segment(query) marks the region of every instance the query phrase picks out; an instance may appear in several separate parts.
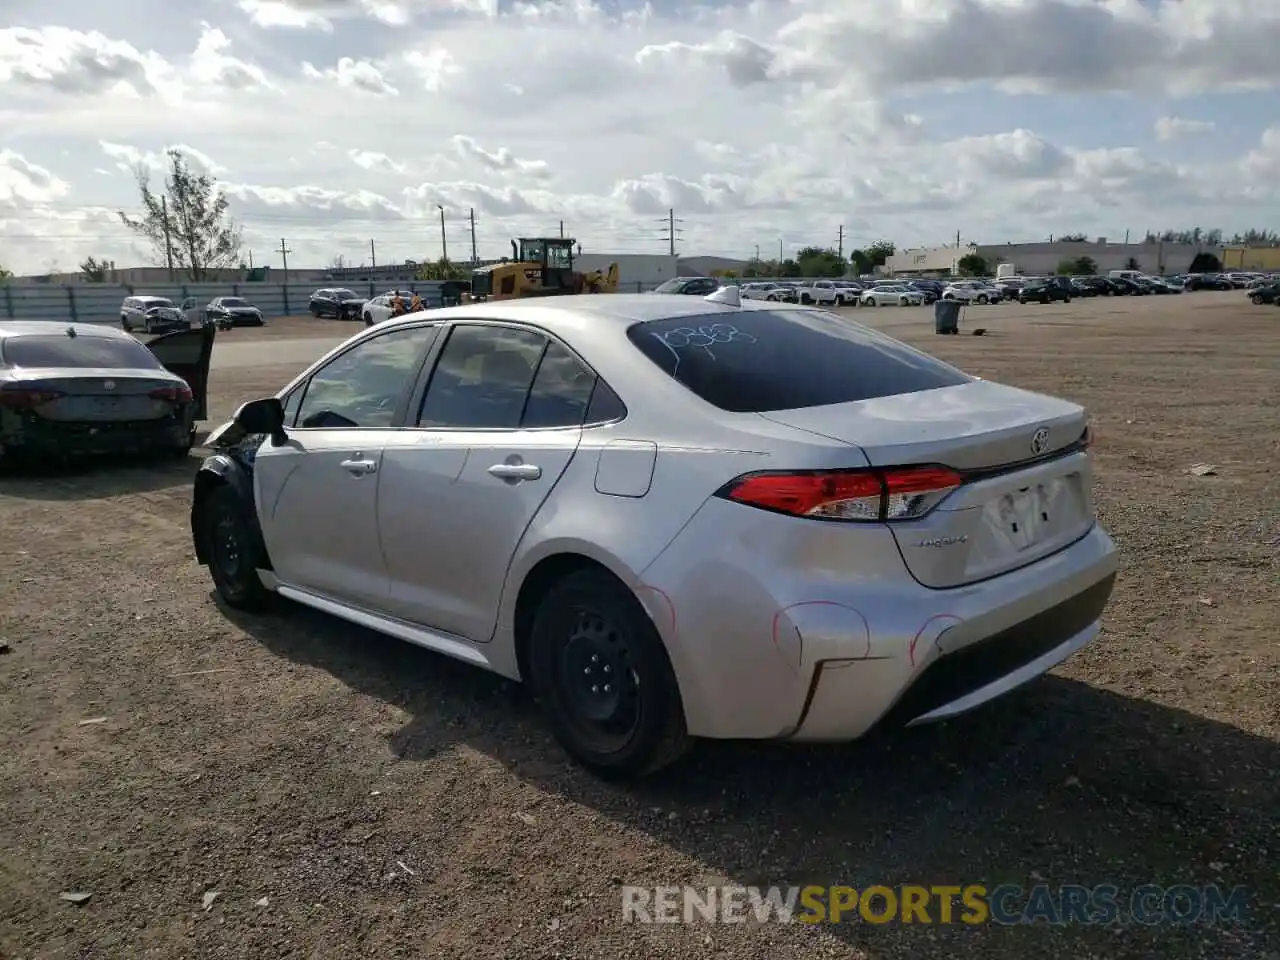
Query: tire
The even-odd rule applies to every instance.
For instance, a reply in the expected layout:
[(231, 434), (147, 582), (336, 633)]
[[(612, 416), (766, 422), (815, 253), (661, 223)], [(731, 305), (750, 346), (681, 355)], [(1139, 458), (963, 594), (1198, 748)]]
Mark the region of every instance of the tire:
[(374, 322), (371, 313), (366, 312), (363, 318), (366, 326), (368, 327), (372, 326)]
[(976, 302), (981, 305), (985, 305), (989, 303), (989, 298), (985, 295), (980, 295), (976, 298)]
[(877, 303), (874, 297), (865, 299), (865, 305), (871, 307), (877, 306)]
[(944, 294), (942, 300), (953, 301), (957, 298), (952, 294)]
[(1262, 297), (1255, 294), (1250, 296), (1251, 302), (1256, 305), (1260, 305), (1262, 302)]
[[(690, 744), (675, 676), (658, 633), (636, 598), (612, 576), (600, 570), (584, 570), (571, 574), (552, 587), (540, 603), (533, 622), (529, 659), (532, 684), (556, 739), (574, 760), (605, 778), (629, 779), (645, 776), (677, 760)], [(606, 677), (622, 678), (618, 690), (607, 692)]]
[(314, 305), (309, 305), (309, 311), (314, 319), (321, 319), (321, 313), (319, 309)]
[(126, 332), (130, 332), (131, 328), (127, 319), (125, 316), (121, 316), (121, 329)]
[(1070, 304), (1072, 299), (1070, 295), (1064, 297), (1064, 301), (1062, 301), (1066, 304)]
[(243, 503), (230, 486), (223, 484), (212, 489), (201, 501), (198, 516), (198, 529), (209, 558), (208, 567), (218, 596), (231, 608), (249, 611), (263, 610), (274, 598), (273, 594), (264, 587), (256, 571), (263, 559), (245, 512), (252, 507)]

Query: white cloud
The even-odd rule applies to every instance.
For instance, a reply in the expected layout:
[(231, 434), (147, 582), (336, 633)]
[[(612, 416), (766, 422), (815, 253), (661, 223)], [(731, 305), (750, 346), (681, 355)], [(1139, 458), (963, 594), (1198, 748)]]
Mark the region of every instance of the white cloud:
[(46, 169), (30, 162), (18, 152), (0, 149), (0, 205), (49, 202), (66, 196), (69, 191), (69, 185)]
[(463, 71), (453, 54), (445, 48), (433, 47), (425, 51), (409, 51), (404, 60), (427, 92), (438, 93), (445, 89), (451, 78)]
[(309, 62), (302, 62), (302, 74), (308, 78), (328, 81), (345, 88), (383, 96), (396, 96), (400, 92), (387, 81), (379, 67), (367, 60), (355, 60), (349, 57), (341, 57), (334, 68), (318, 69)]
[(1154, 125), (1154, 131), (1159, 141), (1166, 142), (1189, 136), (1211, 132), (1215, 129), (1216, 124), (1212, 121), (1204, 121), (1167, 116), (1157, 119)]
[[(258, 257), (288, 237), (291, 264), (328, 263), (344, 244), (376, 238), (379, 260), (438, 256), (438, 204), (446, 207), (449, 244), (469, 246), (472, 209), (480, 253), (505, 253), (508, 237), (566, 229), (588, 249), (662, 253), (667, 210), (682, 218), (683, 250), (732, 255), (833, 240), (843, 225), (847, 248), (886, 235), (904, 246), (953, 241), (956, 229), (975, 239), (1033, 239), (1069, 231), (1112, 236), (1198, 224), (1234, 231), (1280, 221), (1280, 135), (1239, 90), (1280, 87), (1280, 6), (1270, 0), (754, 0), (730, 6), (650, 4), (638, 0), (202, 0), (160, 24), (123, 9), (115, 26), (85, 0), (59, 0), (57, 27), (28, 18), (0, 32), (0, 116), (4, 148), (52, 181), (5, 160), (0, 218), (4, 256), (34, 268), (88, 254), (131, 260), (133, 239), (99, 211), (136, 208), (136, 188), (126, 170), (162, 170), (166, 144), (182, 148), (195, 168), (218, 175)], [(1233, 140), (1204, 137), (1191, 162), (1162, 160), (1138, 147), (1210, 131), (1178, 103), (1184, 93)], [(1063, 92), (1082, 98), (1085, 110), (1059, 111), (1038, 97)], [(1170, 104), (1158, 122), (1149, 112), (1154, 93)]]
[(486, 150), (474, 138), (464, 135), (454, 135), (453, 140), (455, 149), (464, 160), (474, 161), (489, 171), (536, 180), (550, 179), (552, 173), (546, 161), (517, 158), (508, 147), (500, 147), (495, 151)]
[(198, 173), (206, 173), (216, 176), (226, 173), (227, 169), (196, 148), (183, 144), (173, 144), (156, 151), (146, 151), (131, 145), (100, 141), (101, 150), (108, 157), (116, 161), (117, 170), (132, 174), (141, 167), (151, 174), (163, 176), (169, 169), (168, 151), (180, 150), (191, 169)]

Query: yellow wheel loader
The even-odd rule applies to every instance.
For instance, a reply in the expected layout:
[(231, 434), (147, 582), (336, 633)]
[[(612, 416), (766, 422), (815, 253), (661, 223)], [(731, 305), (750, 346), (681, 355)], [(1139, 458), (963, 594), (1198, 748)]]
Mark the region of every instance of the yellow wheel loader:
[(512, 241), (513, 259), (477, 269), (473, 273), (471, 285), (472, 299), (477, 301), (510, 299), (586, 293), (617, 293), (619, 284), (619, 264), (610, 263), (605, 271), (595, 270), (583, 273), (574, 270), (573, 257), (576, 241), (569, 238), (551, 238), (524, 238)]

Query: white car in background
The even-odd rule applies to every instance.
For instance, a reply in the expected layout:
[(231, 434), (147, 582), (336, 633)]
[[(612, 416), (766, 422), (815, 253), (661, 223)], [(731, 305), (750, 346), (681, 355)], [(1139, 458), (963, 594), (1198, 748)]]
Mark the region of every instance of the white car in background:
[[(367, 326), (371, 326), (390, 318), (392, 314), (392, 303), (397, 293), (392, 291), (370, 299), (364, 305), (361, 315)], [(410, 311), (413, 293), (408, 291), (401, 291), (399, 294), (404, 301), (406, 314)]]
[(834, 305), (840, 304), (840, 298), (832, 280), (817, 280), (803, 283), (798, 286), (800, 304)]
[(945, 288), (942, 295), (943, 300), (955, 300), (968, 303), (986, 304), (1000, 301), (1004, 298), (1002, 292), (997, 288), (984, 281), (974, 280), (956, 281)]
[(740, 288), (740, 296), (745, 299), (767, 300), (769, 291), (775, 288), (777, 284), (770, 282), (752, 282), (744, 285)]
[(921, 291), (909, 288), (901, 284), (879, 284), (874, 287), (865, 291), (861, 297), (861, 304), (868, 307), (883, 306), (916, 306), (923, 305), (924, 295)]

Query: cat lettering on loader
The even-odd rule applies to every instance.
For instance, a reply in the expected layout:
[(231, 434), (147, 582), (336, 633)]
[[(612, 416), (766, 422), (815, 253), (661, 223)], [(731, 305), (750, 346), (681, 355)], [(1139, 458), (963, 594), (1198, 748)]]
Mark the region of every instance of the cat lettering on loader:
[(556, 237), (552, 238), (524, 238), (512, 241), (513, 259), (477, 269), (473, 272), (471, 286), (472, 299), (476, 301), (497, 301), (511, 299), (589, 293), (617, 293), (619, 284), (619, 264), (611, 262), (606, 269), (581, 272), (574, 270), (573, 260), (576, 241), (570, 238)]

